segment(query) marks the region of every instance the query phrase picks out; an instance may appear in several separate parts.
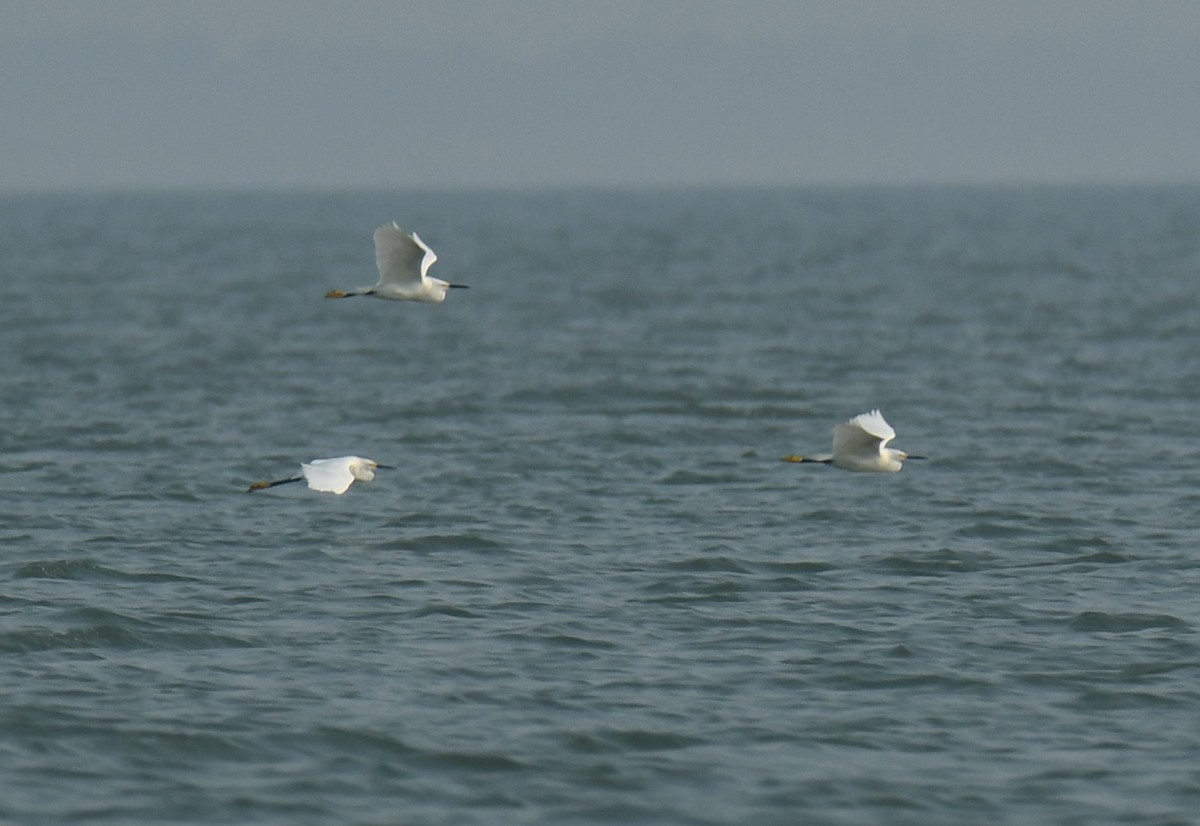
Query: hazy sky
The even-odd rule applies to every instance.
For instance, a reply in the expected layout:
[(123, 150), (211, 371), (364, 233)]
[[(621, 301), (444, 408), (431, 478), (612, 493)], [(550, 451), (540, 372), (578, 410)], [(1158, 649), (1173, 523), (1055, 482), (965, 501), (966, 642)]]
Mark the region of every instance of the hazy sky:
[(566, 184), (847, 183), (1041, 181), (1200, 181), (1200, 0), (846, 0), (778, 2), (771, 0), (420, 0), (412, 3), (377, 0), (0, 0), (0, 190), (99, 187), (426, 186), (537, 186)]

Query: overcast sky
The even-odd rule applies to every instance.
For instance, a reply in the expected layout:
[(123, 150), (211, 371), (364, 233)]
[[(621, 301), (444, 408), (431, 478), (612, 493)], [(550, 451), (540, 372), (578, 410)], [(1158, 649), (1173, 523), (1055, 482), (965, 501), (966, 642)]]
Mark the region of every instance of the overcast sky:
[(533, 186), (591, 184), (857, 183), (1043, 181), (1200, 181), (1200, 2), (1195, 0), (850, 0), (775, 2), (771, 0), (421, 0), (406, 3), (377, 0), (0, 0), (0, 189), (190, 187)]

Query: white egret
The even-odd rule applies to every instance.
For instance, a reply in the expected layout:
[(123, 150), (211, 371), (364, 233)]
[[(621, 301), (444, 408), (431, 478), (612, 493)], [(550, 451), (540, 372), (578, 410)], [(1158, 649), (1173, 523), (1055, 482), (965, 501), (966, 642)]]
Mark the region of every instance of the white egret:
[(924, 458), (885, 446), (897, 435), (877, 409), (867, 413), (861, 414), (835, 427), (833, 433), (833, 452), (809, 457), (797, 455), (784, 456), (782, 461), (799, 463), (806, 462), (830, 464), (841, 469), (858, 472), (900, 472), (904, 460)]
[(284, 484), (306, 481), (309, 488), (317, 491), (344, 494), (355, 481), (370, 482), (375, 476), (375, 470), (379, 468), (394, 469), (394, 466), (382, 464), (373, 460), (356, 456), (343, 456), (326, 459), (316, 459), (301, 465), (302, 475), (278, 480), (257, 482), (249, 486), (248, 493)]
[(374, 234), (377, 266), (380, 274), (380, 281), (374, 287), (363, 287), (347, 291), (331, 290), (325, 294), (325, 298), (344, 298), (363, 295), (384, 299), (435, 302), (443, 302), (449, 289), (456, 288), (465, 289), (468, 285), (454, 284), (428, 276), (428, 270), (437, 260), (436, 254), (414, 233), (408, 233), (396, 221), (378, 228)]

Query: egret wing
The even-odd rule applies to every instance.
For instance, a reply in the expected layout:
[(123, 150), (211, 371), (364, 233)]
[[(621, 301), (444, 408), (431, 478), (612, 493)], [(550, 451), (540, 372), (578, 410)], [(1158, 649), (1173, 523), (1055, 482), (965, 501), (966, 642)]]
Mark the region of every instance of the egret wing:
[(408, 234), (396, 221), (377, 228), (374, 234), (377, 264), (380, 274), (380, 284), (419, 285), (425, 272), (436, 259), (436, 255), (414, 234)]
[(318, 459), (302, 465), (302, 471), (309, 487), (314, 490), (339, 494), (345, 493), (356, 479), (350, 469), (350, 463), (357, 458), (348, 456), (326, 459)]
[(876, 409), (868, 413), (861, 414), (853, 418), (851, 422), (856, 424), (866, 432), (880, 439), (885, 443), (894, 439), (896, 435), (894, 430), (883, 417), (880, 411)]
[(885, 420), (878, 409), (858, 416), (835, 427), (833, 442), (834, 454), (845, 456), (878, 453), (880, 448), (895, 438), (895, 432)]
[(426, 277), (429, 269), (438, 259), (433, 250), (420, 239), (415, 231), (411, 235), (413, 242), (419, 246), (424, 252), (424, 254), (421, 265), (420, 272), (422, 278)]

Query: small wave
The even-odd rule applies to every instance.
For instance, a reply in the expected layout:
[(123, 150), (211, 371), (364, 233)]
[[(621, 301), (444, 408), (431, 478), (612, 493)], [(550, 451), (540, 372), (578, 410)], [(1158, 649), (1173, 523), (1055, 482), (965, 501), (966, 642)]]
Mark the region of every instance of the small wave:
[(931, 553), (906, 555), (889, 555), (879, 560), (878, 566), (887, 572), (918, 576), (945, 576), (950, 574), (976, 572), (992, 566), (982, 564), (974, 554), (966, 554), (948, 549), (942, 549)]
[(759, 585), (760, 590), (772, 592), (788, 593), (814, 590), (819, 587), (817, 583), (792, 576), (781, 576), (761, 581)]
[(557, 633), (545, 637), (545, 641), (553, 645), (576, 649), (617, 649), (621, 646), (608, 640), (590, 639), (563, 633)]
[(375, 544), (375, 548), (382, 550), (425, 552), (456, 551), (498, 551), (506, 549), (504, 545), (475, 533), (468, 532), (455, 534), (435, 534), (386, 540)]
[(735, 559), (725, 556), (703, 556), (674, 562), (667, 563), (664, 567), (669, 570), (695, 572), (724, 572), (746, 574), (752, 573), (751, 569)]
[(644, 589), (651, 595), (644, 600), (651, 604), (674, 605), (708, 603), (742, 602), (749, 598), (742, 583), (725, 580), (685, 579), (676, 578), (652, 583)]
[[(418, 750), (396, 737), (384, 732), (360, 730), (330, 725), (319, 726), (316, 731), (322, 742), (336, 749), (354, 753), (358, 755), (368, 754), (386, 757), (405, 757), (415, 754)], [(294, 747), (295, 743), (287, 743), (289, 748)]]
[(821, 573), (837, 570), (838, 566), (828, 562), (808, 561), (793, 561), (789, 562), (774, 562), (758, 563), (763, 570), (786, 574)]
[(137, 633), (111, 626), (92, 626), (60, 630), (42, 628), (22, 629), (0, 635), (0, 651), (10, 653), (23, 653), (83, 649), (126, 649), (144, 647)]
[(422, 753), (420, 759), (422, 765), (433, 766), (444, 769), (467, 770), (471, 772), (499, 772), (522, 771), (528, 768), (525, 763), (507, 755), (487, 752), (456, 751), (434, 751)]
[(955, 534), (961, 537), (970, 538), (993, 539), (1012, 537), (1030, 534), (1032, 530), (1029, 525), (1013, 514), (998, 515), (993, 518), (980, 518), (971, 523), (956, 530)]
[(658, 480), (659, 485), (725, 485), (745, 481), (743, 476), (732, 472), (714, 473), (706, 473), (688, 470), (678, 470)]
[(458, 606), (442, 604), (429, 604), (418, 609), (413, 612), (413, 616), (419, 617), (436, 616), (446, 616), (455, 618), (472, 619), (480, 619), (482, 615)]
[(143, 649), (191, 651), (204, 649), (253, 647), (253, 643), (232, 635), (187, 631), (163, 630), (153, 625), (114, 614), (108, 621), (98, 617), (89, 623), (63, 629), (42, 627), (18, 629), (0, 635), (0, 652), (21, 653), (67, 650), (128, 650)]
[(569, 735), (566, 739), (567, 748), (574, 752), (588, 754), (622, 753), (629, 752), (657, 752), (678, 750), (706, 744), (705, 740), (692, 736), (680, 734), (676, 732), (645, 729), (602, 729), (589, 732), (579, 732)]
[(1102, 551), (1066, 560), (1066, 564), (1102, 565), (1117, 564), (1122, 564), (1135, 561), (1135, 559), (1116, 552), (1106, 551)]
[(1081, 693), (1074, 701), (1075, 705), (1090, 710), (1109, 710), (1159, 708), (1191, 708), (1191, 703), (1187, 699), (1173, 696), (1167, 693), (1138, 690), (1111, 690), (1092, 688)]
[(1134, 632), (1152, 629), (1182, 629), (1189, 628), (1190, 624), (1176, 616), (1160, 614), (1126, 613), (1116, 614), (1088, 611), (1077, 615), (1069, 621), (1068, 625), (1072, 630), (1090, 632)]
[(63, 559), (32, 562), (22, 566), (13, 574), (16, 579), (44, 579), (102, 581), (156, 582), (196, 581), (193, 578), (171, 574), (153, 573), (132, 573), (101, 565), (90, 559)]

